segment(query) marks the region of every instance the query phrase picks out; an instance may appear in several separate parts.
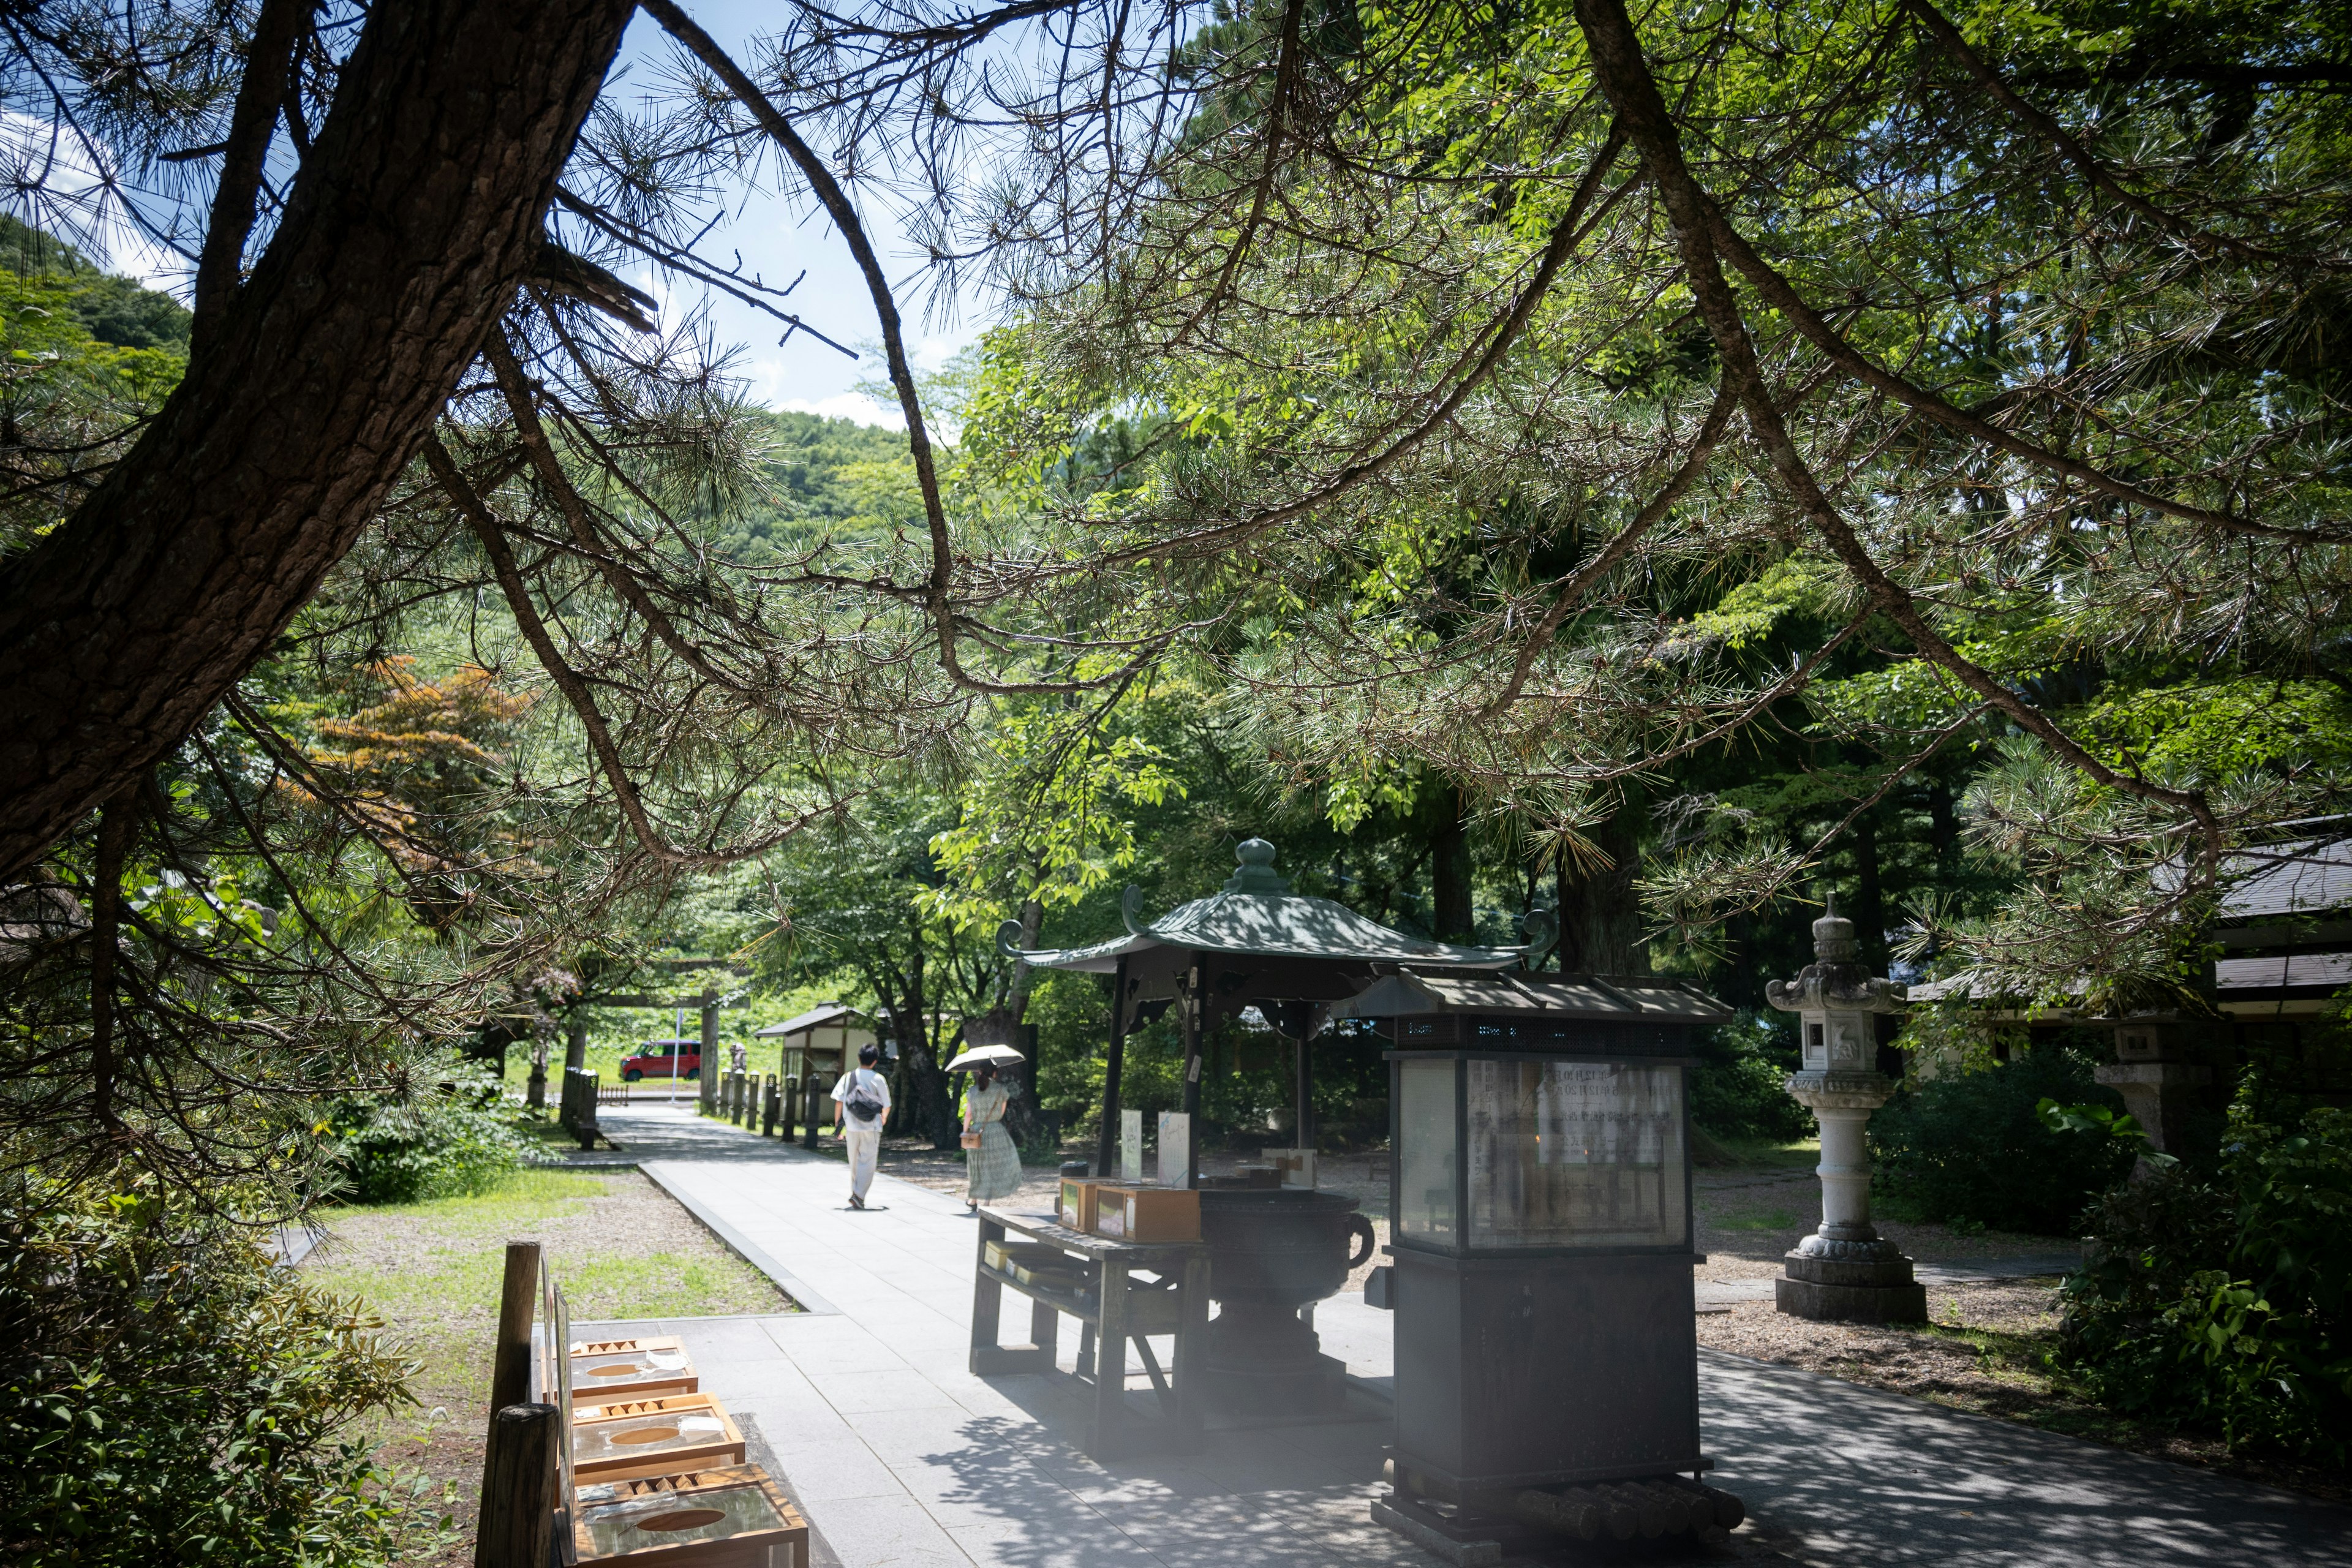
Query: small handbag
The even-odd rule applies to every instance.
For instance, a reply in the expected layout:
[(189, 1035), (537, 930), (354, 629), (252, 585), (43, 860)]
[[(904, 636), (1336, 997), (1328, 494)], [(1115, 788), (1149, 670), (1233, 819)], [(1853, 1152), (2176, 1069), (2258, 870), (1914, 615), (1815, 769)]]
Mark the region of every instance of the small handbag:
[(962, 1131), (960, 1141), (961, 1148), (968, 1151), (980, 1149), (982, 1143), (982, 1134), (978, 1129)]

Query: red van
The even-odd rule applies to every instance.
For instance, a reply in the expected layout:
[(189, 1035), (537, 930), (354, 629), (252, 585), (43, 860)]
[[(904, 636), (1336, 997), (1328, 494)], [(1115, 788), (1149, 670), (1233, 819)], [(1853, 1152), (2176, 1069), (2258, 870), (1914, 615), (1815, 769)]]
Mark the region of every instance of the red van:
[(701, 1059), (699, 1039), (669, 1039), (644, 1041), (640, 1052), (625, 1058), (620, 1066), (623, 1080), (635, 1083), (648, 1076), (679, 1078), (690, 1080), (698, 1079)]

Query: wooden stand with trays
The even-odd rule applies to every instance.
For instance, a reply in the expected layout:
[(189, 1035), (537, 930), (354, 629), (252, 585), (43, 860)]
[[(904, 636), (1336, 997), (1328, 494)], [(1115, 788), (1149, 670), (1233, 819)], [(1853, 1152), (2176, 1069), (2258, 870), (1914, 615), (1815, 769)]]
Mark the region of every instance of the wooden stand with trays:
[(742, 1465), (745, 1461), (744, 1436), (723, 1408), (709, 1395), (698, 1394), (616, 1406), (576, 1407), (570, 1435), (577, 1485), (662, 1476), (693, 1468)]
[(767, 1473), (757, 1466), (737, 1465), (647, 1478), (583, 1485), (572, 1508), (572, 1558), (576, 1563), (619, 1563), (641, 1568), (809, 1568), (808, 1523)]
[[(544, 1281), (540, 1384), (543, 1400), (571, 1416), (560, 1424), (554, 1552), (564, 1565), (622, 1563), (629, 1568), (810, 1568), (807, 1521), (762, 1468), (744, 1462), (743, 1436), (716, 1398), (698, 1392), (698, 1379), (680, 1341), (667, 1336), (573, 1342), (563, 1293), (550, 1277)], [(576, 1387), (573, 1375), (584, 1365), (609, 1364), (610, 1358), (676, 1364), (651, 1367), (672, 1384), (653, 1394), (614, 1399), (631, 1385), (622, 1378), (606, 1379), (604, 1388)], [(583, 1459), (582, 1428), (671, 1423), (700, 1447), (670, 1445), (638, 1460), (619, 1445), (592, 1435)], [(718, 1433), (688, 1431), (688, 1423), (717, 1425)]]

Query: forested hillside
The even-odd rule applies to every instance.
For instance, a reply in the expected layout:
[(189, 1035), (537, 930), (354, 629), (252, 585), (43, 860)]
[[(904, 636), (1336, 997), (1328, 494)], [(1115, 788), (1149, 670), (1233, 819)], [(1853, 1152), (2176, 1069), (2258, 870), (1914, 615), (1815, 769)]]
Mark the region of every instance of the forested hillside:
[(762, 455), (759, 470), (769, 493), (712, 517), (713, 544), (732, 559), (755, 567), (772, 565), (812, 551), (828, 539), (873, 539), (919, 516), (902, 435), (889, 429), (796, 412), (763, 410), (756, 416)]

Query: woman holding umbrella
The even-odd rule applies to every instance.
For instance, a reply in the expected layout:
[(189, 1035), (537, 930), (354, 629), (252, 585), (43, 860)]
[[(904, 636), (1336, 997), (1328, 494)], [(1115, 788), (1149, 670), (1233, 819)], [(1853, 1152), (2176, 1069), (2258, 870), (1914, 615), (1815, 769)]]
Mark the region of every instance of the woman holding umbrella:
[(1024, 1059), (1020, 1053), (1004, 1046), (984, 1046), (961, 1053), (949, 1064), (950, 1070), (970, 1070), (974, 1075), (968, 1093), (961, 1142), (967, 1156), (968, 1182), (967, 1210), (976, 1210), (979, 1203), (1010, 1196), (1022, 1184), (1022, 1169), (1017, 1150), (1002, 1121), (1012, 1096), (1008, 1086), (997, 1080), (1001, 1068)]

